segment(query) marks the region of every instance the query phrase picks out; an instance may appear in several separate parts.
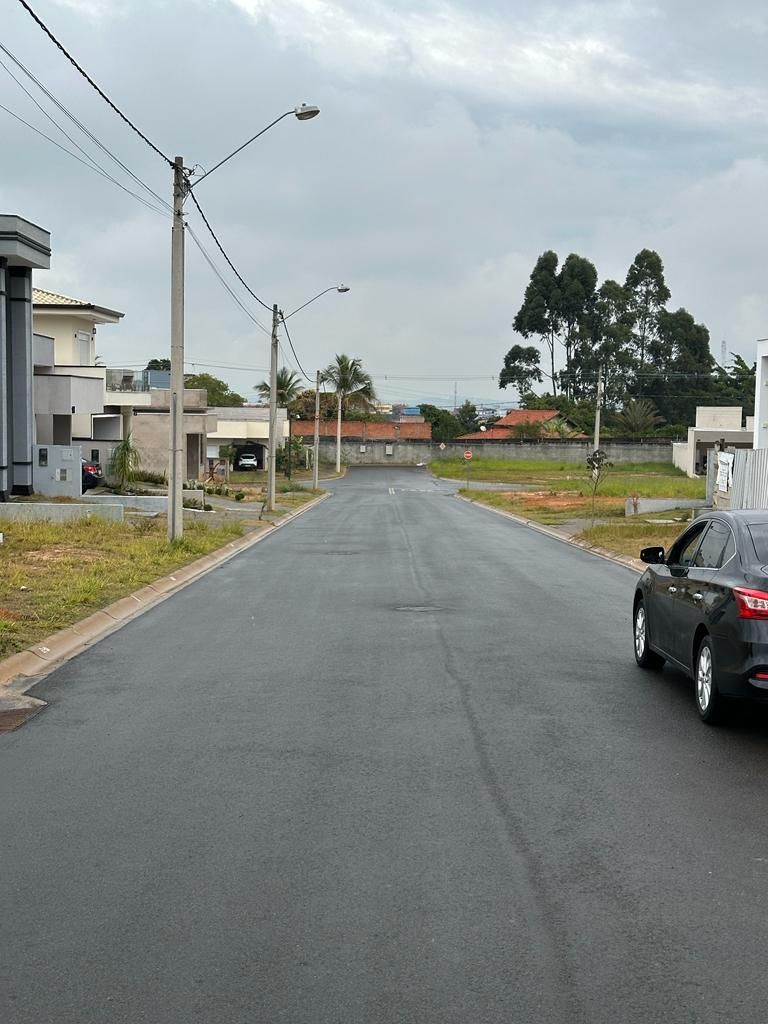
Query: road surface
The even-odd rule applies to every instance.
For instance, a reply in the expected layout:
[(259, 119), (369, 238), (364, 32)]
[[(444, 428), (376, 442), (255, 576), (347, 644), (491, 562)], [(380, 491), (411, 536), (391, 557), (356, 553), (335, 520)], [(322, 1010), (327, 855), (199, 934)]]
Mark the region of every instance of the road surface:
[(632, 662), (630, 623), (632, 572), (457, 500), (425, 470), (352, 470), (332, 498), (61, 668), (37, 688), (51, 706), (16, 733), (1, 737), (0, 1021), (6, 1024), (534, 1024), (765, 1023), (768, 1004), (768, 795), (768, 720), (763, 712), (743, 712), (719, 732), (697, 722), (689, 682), (675, 673), (644, 675)]

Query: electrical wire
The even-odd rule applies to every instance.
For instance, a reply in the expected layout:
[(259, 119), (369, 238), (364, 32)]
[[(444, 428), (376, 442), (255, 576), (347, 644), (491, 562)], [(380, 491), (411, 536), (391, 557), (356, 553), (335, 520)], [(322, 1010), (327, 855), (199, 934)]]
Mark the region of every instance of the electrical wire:
[(114, 184), (149, 209), (164, 216), (171, 216), (166, 210), (161, 209), (148, 201), (143, 197), (134, 192), (105, 171), (97, 164), (88, 162), (27, 121), (19, 115), (2, 104), (0, 104), (1, 109), (65, 153), (82, 164), (87, 168)]
[[(96, 136), (36, 77), (32, 71), (0, 41), (0, 49), (40, 90), (59, 110), (117, 165), (164, 207), (172, 212), (172, 206), (139, 177)], [(63, 128), (55, 121), (24, 87), (8, 68), (5, 68), (7, 72), (50, 120), (66, 135)], [(68, 135), (66, 136), (94, 163), (93, 158)]]
[(270, 333), (259, 320), (232, 290), (224, 279), (222, 274), (218, 268), (193, 229), (186, 223), (186, 229), (189, 233), (189, 237), (195, 244), (201, 252), (205, 260), (216, 275), (218, 279), (229, 294), (253, 323), (268, 336)]
[(286, 323), (286, 319), (280, 311), (280, 319), (292, 352), (298, 366), (299, 370), (306, 380), (311, 383), (313, 380), (305, 371), (299, 359), (294, 346)]
[(249, 294), (264, 308), (272, 313), (272, 307), (263, 301), (248, 285), (239, 273), (224, 249), (200, 205), (194, 192), (187, 191), (197, 209), (214, 241), (232, 271)]
[(98, 94), (123, 121), (157, 154), (169, 165), (173, 167), (173, 161), (160, 150), (116, 105), (103, 91), (56, 37), (35, 12), (26, 0), (17, 0), (43, 31)]

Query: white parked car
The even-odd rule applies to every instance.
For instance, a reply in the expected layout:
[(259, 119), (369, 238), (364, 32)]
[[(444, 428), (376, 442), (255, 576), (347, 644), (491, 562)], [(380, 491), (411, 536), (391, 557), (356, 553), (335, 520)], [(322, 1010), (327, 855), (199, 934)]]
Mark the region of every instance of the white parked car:
[(249, 453), (247, 453), (240, 456), (238, 460), (238, 469), (243, 470), (258, 470), (258, 461), (256, 455)]

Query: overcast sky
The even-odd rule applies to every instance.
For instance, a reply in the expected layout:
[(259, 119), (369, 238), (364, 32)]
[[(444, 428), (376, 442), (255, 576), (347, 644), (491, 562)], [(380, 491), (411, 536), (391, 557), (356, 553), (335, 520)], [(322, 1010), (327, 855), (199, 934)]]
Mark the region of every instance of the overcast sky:
[[(510, 326), (537, 255), (547, 249), (589, 257), (601, 276), (621, 279), (640, 248), (655, 248), (664, 260), (672, 307), (684, 306), (710, 329), (714, 356), (720, 359), (721, 343), (752, 360), (757, 337), (768, 336), (768, 6), (764, 0), (593, 0), (455, 0), (448, 2), (334, 0), (30, 0), (36, 11), (106, 92), (163, 152), (207, 169), (280, 114), (302, 102), (319, 105), (322, 115), (305, 123), (288, 117), (200, 185), (197, 196), (235, 265), (259, 297), (289, 312), (329, 285), (346, 282), (349, 294), (329, 293), (289, 321), (298, 358), (310, 377), (340, 351), (362, 359), (384, 399), (452, 405), (454, 398), (513, 404), (495, 385), (505, 352), (517, 340)], [(121, 324), (99, 329), (99, 354), (108, 365), (138, 365), (169, 354), (170, 223), (0, 110), (0, 211), (23, 216), (52, 232), (52, 270), (37, 275), (36, 284), (125, 312)], [(160, 196), (171, 199), (171, 171), (97, 96), (15, 0), (3, 0), (2, 41), (101, 141)], [(215, 373), (247, 397), (268, 370), (268, 338), (229, 297), (189, 238), (187, 252), (186, 368)], [(0, 66), (0, 103), (73, 149)], [(266, 325), (268, 317), (231, 277), (193, 208), (188, 222), (246, 306)], [(154, 201), (102, 154), (97, 159), (119, 180)], [(4, 55), (0, 56), (48, 110), (55, 111)], [(69, 123), (68, 132), (95, 156), (99, 152)]]

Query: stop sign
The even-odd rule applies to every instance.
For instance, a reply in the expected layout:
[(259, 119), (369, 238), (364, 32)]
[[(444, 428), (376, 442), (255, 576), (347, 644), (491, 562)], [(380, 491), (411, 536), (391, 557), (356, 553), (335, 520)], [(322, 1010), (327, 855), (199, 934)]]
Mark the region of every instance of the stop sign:
[(471, 450), (467, 450), (464, 452), (464, 456), (465, 460), (471, 460), (473, 456), (473, 454)]

